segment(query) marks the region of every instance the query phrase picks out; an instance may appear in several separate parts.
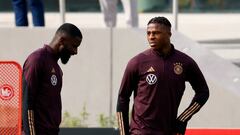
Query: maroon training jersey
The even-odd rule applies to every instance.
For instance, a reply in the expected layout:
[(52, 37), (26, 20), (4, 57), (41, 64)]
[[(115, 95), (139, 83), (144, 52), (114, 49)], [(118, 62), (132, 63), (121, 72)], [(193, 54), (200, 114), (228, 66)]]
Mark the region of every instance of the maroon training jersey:
[(44, 47), (37, 50), (31, 54), (29, 56), (25, 62), (23, 68), (23, 127), (25, 132), (30, 135), (34, 133), (34, 132), (38, 135), (45, 135), (49, 134), (53, 135), (57, 135), (59, 130), (59, 126), (61, 121), (61, 107), (62, 109), (61, 100), (61, 95), (60, 95), (62, 84), (62, 71), (57, 62), (59, 58), (54, 54), (52, 49), (46, 44)]
[[(185, 110), (181, 119), (184, 122), (189, 120), (193, 114), (197, 112), (203, 104), (207, 101), (209, 92), (206, 82), (200, 70), (194, 60), (185, 54), (177, 50), (172, 45), (172, 50), (167, 56), (163, 56), (151, 48), (139, 54), (130, 60), (126, 68), (120, 87), (117, 108), (117, 112), (121, 132), (125, 132), (126, 135), (130, 134), (133, 135), (170, 135), (174, 132), (175, 124), (177, 117), (178, 108), (185, 89), (185, 82), (189, 81), (195, 93), (193, 100), (189, 108)], [(132, 110), (131, 120), (129, 129), (128, 119), (129, 105), (129, 98), (134, 90), (134, 104)]]

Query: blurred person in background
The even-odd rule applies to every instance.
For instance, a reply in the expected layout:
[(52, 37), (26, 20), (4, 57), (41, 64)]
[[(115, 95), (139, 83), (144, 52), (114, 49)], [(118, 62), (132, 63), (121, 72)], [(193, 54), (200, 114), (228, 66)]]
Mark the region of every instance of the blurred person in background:
[(15, 22), (16, 26), (27, 26), (29, 25), (28, 20), (27, 13), (28, 15), (28, 6), (32, 13), (33, 26), (45, 26), (44, 12), (44, 8), (42, 0), (12, 0), (12, 3), (15, 15)]
[[(101, 9), (104, 15), (104, 20), (107, 27), (116, 27), (117, 13), (117, 4), (118, 0), (99, 0)], [(138, 17), (137, 4), (137, 0), (121, 0), (125, 14), (126, 23), (127, 27), (138, 27)]]

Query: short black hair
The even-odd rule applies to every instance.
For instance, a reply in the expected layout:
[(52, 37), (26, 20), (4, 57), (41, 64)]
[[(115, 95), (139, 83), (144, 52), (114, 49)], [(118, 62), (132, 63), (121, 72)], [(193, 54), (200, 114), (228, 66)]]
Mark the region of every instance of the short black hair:
[(152, 23), (156, 23), (164, 25), (170, 28), (171, 30), (171, 24), (170, 22), (167, 18), (163, 17), (158, 16), (160, 17), (155, 17), (150, 20), (147, 25), (151, 24)]
[(79, 28), (78, 28), (73, 24), (69, 23), (65, 23), (63, 24), (57, 29), (56, 33), (66, 33), (66, 34), (71, 36), (72, 37), (78, 37), (82, 38), (82, 34)]

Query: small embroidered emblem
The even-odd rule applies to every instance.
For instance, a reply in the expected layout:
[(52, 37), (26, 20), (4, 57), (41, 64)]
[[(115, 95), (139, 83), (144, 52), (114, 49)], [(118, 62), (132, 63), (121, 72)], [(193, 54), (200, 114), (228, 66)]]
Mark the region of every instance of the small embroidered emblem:
[(179, 75), (182, 74), (183, 70), (182, 64), (178, 62), (179, 63), (174, 63), (174, 70), (175, 74)]

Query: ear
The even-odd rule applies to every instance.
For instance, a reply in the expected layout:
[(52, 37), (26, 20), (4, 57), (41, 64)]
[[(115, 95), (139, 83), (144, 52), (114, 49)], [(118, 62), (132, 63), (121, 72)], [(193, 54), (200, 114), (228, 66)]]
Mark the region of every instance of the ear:
[(61, 52), (61, 51), (64, 47), (64, 38), (61, 36), (59, 36), (57, 40), (58, 51)]
[(64, 42), (65, 38), (62, 36), (58, 36), (57, 43), (59, 47), (63, 46), (64, 48)]
[(63, 36), (59, 36), (58, 42), (61, 44), (63, 44), (63, 43), (65, 39)]

